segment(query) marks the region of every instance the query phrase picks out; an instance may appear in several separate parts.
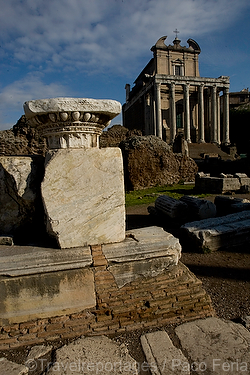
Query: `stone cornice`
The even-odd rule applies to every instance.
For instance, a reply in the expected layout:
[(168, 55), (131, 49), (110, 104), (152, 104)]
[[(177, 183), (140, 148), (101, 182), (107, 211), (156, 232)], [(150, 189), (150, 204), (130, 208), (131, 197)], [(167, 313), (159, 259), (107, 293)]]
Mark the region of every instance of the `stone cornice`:
[(82, 148), (99, 147), (99, 137), (103, 129), (109, 125), (111, 120), (121, 112), (121, 104), (113, 100), (101, 100), (81, 98), (54, 98), (50, 99), (33, 100), (24, 103), (24, 109), (26, 117), (30, 125), (37, 127), (41, 135), (47, 138), (49, 149), (65, 148)]

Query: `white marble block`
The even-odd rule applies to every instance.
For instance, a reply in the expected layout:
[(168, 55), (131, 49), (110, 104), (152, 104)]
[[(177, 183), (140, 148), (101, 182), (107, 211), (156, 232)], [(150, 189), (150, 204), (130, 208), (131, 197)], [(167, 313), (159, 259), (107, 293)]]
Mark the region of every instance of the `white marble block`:
[(125, 240), (125, 201), (122, 156), (119, 148), (89, 148), (85, 149), (60, 149), (49, 152), (46, 157), (45, 166), (45, 175), (42, 185), (42, 196), (47, 217), (47, 229), (48, 233), (55, 237), (60, 248), (67, 248), (90, 245), (119, 242)]

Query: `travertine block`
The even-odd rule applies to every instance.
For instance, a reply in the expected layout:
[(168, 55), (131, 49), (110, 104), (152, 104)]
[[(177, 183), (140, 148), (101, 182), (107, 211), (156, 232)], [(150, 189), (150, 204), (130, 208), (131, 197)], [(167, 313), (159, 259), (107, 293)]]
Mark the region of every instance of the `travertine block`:
[(45, 165), (45, 175), (42, 185), (42, 196), (47, 216), (47, 229), (50, 234), (55, 237), (60, 247), (65, 248), (108, 243), (119, 242), (124, 240), (125, 236), (125, 200), (123, 174), (123, 166), (121, 152), (119, 148), (107, 148), (103, 149), (93, 148), (87, 149), (61, 149), (49, 152), (46, 158)]

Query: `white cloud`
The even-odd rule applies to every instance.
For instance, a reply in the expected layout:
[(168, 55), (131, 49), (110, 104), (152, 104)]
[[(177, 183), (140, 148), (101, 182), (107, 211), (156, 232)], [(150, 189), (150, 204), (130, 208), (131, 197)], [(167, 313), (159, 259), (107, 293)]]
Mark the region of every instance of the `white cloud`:
[(61, 96), (66, 96), (69, 94), (69, 90), (61, 84), (54, 83), (46, 84), (42, 82), (41, 76), (38, 72), (33, 74), (29, 74), (24, 78), (14, 82), (6, 86), (1, 90), (0, 97), (0, 123), (5, 123), (2, 127), (2, 129), (8, 129), (10, 124), (5, 122), (4, 119), (7, 113), (9, 117), (14, 122), (10, 125), (14, 125), (20, 116), (25, 113), (23, 111), (23, 106), (24, 102), (32, 99), (51, 98)]
[(84, 69), (98, 70), (110, 68), (118, 73), (125, 72), (123, 67), (131, 58), (135, 60), (143, 54), (147, 53), (150, 47), (163, 35), (169, 33), (171, 39), (168, 43), (172, 43), (173, 31), (177, 26), (181, 32), (181, 37), (194, 37), (227, 27), (248, 5), (248, 0), (237, 1), (233, 0), (104, 0), (89, 1), (85, 0), (22, 0), (0, 0), (1, 9), (0, 20), (0, 33), (2, 37), (1, 46), (18, 61), (39, 64), (44, 61), (49, 69), (61, 66), (69, 66)]
[[(169, 35), (165, 44), (171, 44), (174, 38), (173, 29), (178, 28), (180, 32), (180, 38), (184, 45), (187, 38), (199, 39), (224, 30), (237, 21), (249, 6), (249, 0), (98, 0), (0, 0), (0, 55), (1, 59), (0, 68), (9, 64), (15, 72), (23, 66), (30, 72), (27, 76), (21, 79), (13, 78), (11, 82), (6, 81), (0, 95), (0, 120), (3, 124), (6, 110), (14, 114), (21, 112), (24, 101), (39, 98), (71, 95), (70, 90), (62, 84), (54, 83), (47, 84), (43, 82), (43, 76), (35, 72), (49, 72), (53, 81), (53, 72), (60, 73), (63, 82), (63, 73), (72, 73), (76, 70), (81, 78), (85, 74), (93, 76), (97, 73), (101, 73), (124, 76), (124, 82), (134, 78), (143, 67), (141, 57), (146, 63), (151, 57), (150, 47), (163, 35)], [(207, 61), (213, 63), (214, 58), (209, 50)], [(215, 63), (220, 63), (218, 57)], [(2, 87), (5, 81), (3, 75)]]

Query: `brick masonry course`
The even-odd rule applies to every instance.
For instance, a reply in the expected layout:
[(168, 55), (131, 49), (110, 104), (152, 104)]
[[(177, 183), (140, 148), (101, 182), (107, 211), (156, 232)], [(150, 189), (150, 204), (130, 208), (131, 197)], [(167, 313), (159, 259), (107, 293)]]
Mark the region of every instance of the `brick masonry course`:
[[(82, 335), (89, 336), (103, 334), (112, 334), (151, 327), (160, 327), (170, 323), (183, 322), (215, 315), (210, 298), (202, 288), (202, 284), (189, 269), (180, 262), (169, 270), (165, 271), (154, 277), (140, 277), (119, 289), (114, 278), (108, 268), (108, 263), (102, 252), (102, 246), (92, 248), (94, 277), (96, 297), (96, 307), (76, 313), (43, 319), (39, 319), (17, 324), (8, 325), (0, 327), (0, 350), (6, 350), (14, 348), (57, 340), (76, 338)], [(97, 263), (95, 257), (99, 258)]]

